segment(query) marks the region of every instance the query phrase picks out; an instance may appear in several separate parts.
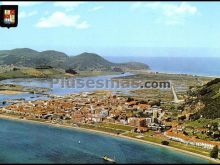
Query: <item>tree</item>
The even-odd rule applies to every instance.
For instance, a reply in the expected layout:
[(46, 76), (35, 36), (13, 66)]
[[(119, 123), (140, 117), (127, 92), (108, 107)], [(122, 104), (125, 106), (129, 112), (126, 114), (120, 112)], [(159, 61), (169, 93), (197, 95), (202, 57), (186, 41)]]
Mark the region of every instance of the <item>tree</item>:
[(211, 151), (210, 153), (210, 157), (213, 158), (218, 158), (218, 146), (216, 144)]
[(64, 70), (66, 71), (64, 72), (69, 73), (75, 75), (73, 74), (77, 74), (77, 72), (75, 70), (71, 69)]
[(147, 102), (143, 100), (142, 100), (138, 103), (141, 104), (147, 104), (149, 102)]
[(135, 101), (134, 100), (134, 99), (130, 97), (128, 97), (127, 102)]
[(218, 122), (213, 122), (211, 125), (211, 129), (214, 131), (218, 131)]
[(165, 145), (169, 145), (169, 142), (167, 141), (162, 141), (161, 144)]

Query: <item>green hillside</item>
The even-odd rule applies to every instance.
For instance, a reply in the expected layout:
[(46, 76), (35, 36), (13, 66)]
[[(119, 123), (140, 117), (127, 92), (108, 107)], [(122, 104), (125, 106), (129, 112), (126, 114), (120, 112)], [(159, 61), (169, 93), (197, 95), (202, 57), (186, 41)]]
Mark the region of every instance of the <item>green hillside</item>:
[(220, 78), (217, 78), (209, 82), (205, 85), (196, 89), (191, 89), (191, 91), (189, 93), (190, 97), (187, 101), (187, 102), (186, 106), (191, 107), (191, 111), (193, 111), (194, 112), (193, 119), (197, 119), (201, 117), (203, 118), (212, 119), (220, 118)]
[(100, 56), (96, 54), (90, 53), (86, 53), (86, 52), (76, 56), (72, 56), (68, 59), (67, 64), (67, 65), (69, 68), (73, 68), (77, 70), (110, 70), (111, 66), (115, 65), (114, 64), (106, 60)]
[(50, 51), (38, 52), (31, 49), (25, 48), (21, 49), (15, 49), (7, 51), (0, 52), (0, 63), (3, 64), (9, 65), (12, 64), (18, 66), (32, 67), (36, 67), (42, 65), (50, 65), (54, 67), (58, 67), (63, 66), (64, 63), (68, 57), (68, 56), (63, 53), (55, 51)]
[(145, 64), (135, 62), (119, 64), (110, 62), (98, 55), (93, 53), (84, 53), (74, 56), (69, 56), (64, 53), (52, 50), (48, 50), (46, 51), (40, 52), (27, 48), (19, 48), (21, 49), (6, 50), (0, 51), (0, 64), (3, 65), (10, 65), (12, 64), (16, 66), (32, 67), (45, 66), (50, 66), (56, 68), (68, 69), (72, 69), (80, 71), (96, 70), (101, 71), (114, 71), (115, 68), (122, 71), (126, 70), (134, 70), (145, 69), (145, 70), (149, 69), (149, 66)]
[[(27, 68), (21, 68), (21, 69), (9, 71), (4, 73), (0, 73), (0, 80), (8, 79), (13, 78), (53, 78), (60, 77), (66, 74), (62, 71), (54, 68), (50, 69), (43, 69)], [(66, 76), (68, 76), (67, 74)]]
[(145, 70), (150, 68), (146, 65), (146, 64), (138, 62), (130, 62), (126, 63), (116, 64), (116, 66), (117, 66), (124, 69), (125, 70)]

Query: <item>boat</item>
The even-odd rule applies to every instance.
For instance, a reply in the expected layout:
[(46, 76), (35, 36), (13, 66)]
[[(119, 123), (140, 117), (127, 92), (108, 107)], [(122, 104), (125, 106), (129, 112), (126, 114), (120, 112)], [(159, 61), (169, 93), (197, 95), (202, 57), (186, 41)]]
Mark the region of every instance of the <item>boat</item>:
[(78, 141), (79, 144), (82, 142)]
[(112, 159), (105, 155), (105, 156), (102, 157), (104, 160), (110, 162), (115, 163), (117, 162), (113, 159)]

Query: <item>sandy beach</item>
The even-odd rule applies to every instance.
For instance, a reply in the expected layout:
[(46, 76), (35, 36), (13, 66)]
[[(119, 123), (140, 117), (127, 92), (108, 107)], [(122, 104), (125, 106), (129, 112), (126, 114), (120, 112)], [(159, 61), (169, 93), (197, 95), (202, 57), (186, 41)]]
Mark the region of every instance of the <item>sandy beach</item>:
[(160, 147), (164, 147), (169, 149), (174, 150), (185, 153), (191, 155), (192, 155), (206, 159), (214, 163), (219, 164), (220, 162), (220, 160), (218, 159), (214, 159), (207, 156), (202, 155), (188, 151), (184, 150), (169, 146), (167, 146), (160, 144), (151, 142), (144, 140), (139, 139), (126, 136), (122, 135), (118, 135), (111, 133), (101, 131), (97, 130), (89, 129), (78, 127), (73, 127), (68, 125), (54, 124), (45, 122), (30, 120), (25, 119), (21, 119), (18, 117), (14, 117), (0, 114), (0, 118), (6, 119), (19, 121), (31, 123), (47, 125), (54, 127), (65, 128), (78, 130), (83, 131), (97, 133), (106, 134), (104, 135), (112, 136), (116, 137), (123, 138), (134, 141), (136, 141), (149, 144), (155, 145)]
[(10, 90), (0, 90), (0, 94), (13, 95), (25, 93), (27, 92), (16, 91)]

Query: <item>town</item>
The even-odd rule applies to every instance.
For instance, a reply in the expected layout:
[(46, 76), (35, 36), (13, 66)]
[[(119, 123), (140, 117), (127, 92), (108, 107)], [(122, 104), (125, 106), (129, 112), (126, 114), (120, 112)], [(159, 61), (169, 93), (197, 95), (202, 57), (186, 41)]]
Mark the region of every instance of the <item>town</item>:
[(142, 100), (137, 100), (130, 97), (120, 96), (115, 94), (111, 91), (98, 91), (93, 93), (85, 92), (78, 94), (74, 94), (63, 96), (57, 96), (51, 99), (47, 100), (23, 101), (6, 106), (1, 109), (1, 113), (14, 115), (24, 119), (39, 120), (55, 124), (63, 124), (73, 126), (81, 126), (85, 125), (89, 126), (93, 126), (99, 123), (111, 124), (117, 127), (121, 125), (131, 128), (124, 132), (117, 128), (115, 134), (124, 134), (129, 132), (138, 133), (138, 138), (144, 138), (143, 133), (150, 132), (154, 132), (154, 135), (150, 136), (178, 142), (185, 144), (201, 147), (205, 149), (212, 149), (215, 145), (220, 146), (220, 142), (209, 141), (198, 139), (194, 137), (189, 137), (184, 134), (184, 127), (179, 125), (174, 122), (169, 122), (171, 118), (165, 117), (171, 113), (167, 110), (163, 108), (156, 102), (150, 102)]
[(165, 126), (162, 121), (162, 117), (165, 113), (159, 106), (155, 105), (152, 106), (146, 102), (142, 101), (138, 101), (131, 98), (122, 97), (114, 95), (110, 91), (106, 91), (101, 93), (96, 93), (96, 94), (85, 92), (81, 94), (70, 95), (54, 99), (46, 100), (42, 100), (22, 102), (13, 104), (2, 108), (2, 112), (6, 113), (19, 115), (25, 118), (47, 119), (54, 123), (61, 122), (70, 121), (74, 124), (81, 123), (86, 123), (90, 124), (100, 122), (120, 123), (121, 124), (133, 126), (137, 132), (145, 132), (149, 129), (156, 130), (162, 130)]

